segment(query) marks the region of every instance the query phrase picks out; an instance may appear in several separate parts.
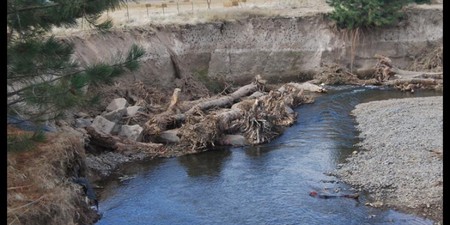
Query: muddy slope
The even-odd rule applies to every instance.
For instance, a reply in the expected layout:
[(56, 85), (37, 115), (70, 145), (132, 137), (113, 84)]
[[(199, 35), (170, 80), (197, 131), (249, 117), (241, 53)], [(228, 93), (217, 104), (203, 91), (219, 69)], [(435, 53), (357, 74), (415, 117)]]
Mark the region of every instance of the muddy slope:
[[(287, 78), (308, 79), (307, 74), (318, 71), (321, 65), (332, 62), (349, 66), (351, 55), (350, 37), (343, 32), (339, 32), (332, 28), (332, 23), (323, 13), (311, 16), (293, 17), (255, 17), (233, 22), (215, 22), (192, 25), (183, 25), (132, 27), (125, 30), (116, 30), (103, 34), (79, 34), (68, 37), (76, 46), (76, 57), (85, 63), (93, 63), (98, 60), (110, 57), (118, 51), (126, 52), (133, 43), (143, 46), (147, 51), (141, 70), (125, 79), (130, 80), (138, 79), (149, 85), (161, 84), (171, 89), (176, 75), (172, 59), (179, 61), (182, 73), (191, 73), (195, 75), (222, 76), (236, 80), (248, 80), (259, 74), (272, 81), (279, 81)], [(442, 40), (443, 14), (441, 5), (432, 5), (408, 9), (403, 22), (391, 28), (364, 31), (360, 36), (358, 45), (355, 52), (354, 69), (370, 69), (376, 64), (375, 53), (382, 54), (393, 59), (393, 63), (400, 67), (406, 67), (421, 50), (428, 45)]]

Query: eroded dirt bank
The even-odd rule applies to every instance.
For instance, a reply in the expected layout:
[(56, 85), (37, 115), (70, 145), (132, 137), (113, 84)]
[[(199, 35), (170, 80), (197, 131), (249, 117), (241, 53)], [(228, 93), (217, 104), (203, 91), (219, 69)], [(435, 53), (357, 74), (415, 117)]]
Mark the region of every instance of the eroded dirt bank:
[[(235, 80), (251, 80), (257, 73), (270, 81), (280, 81), (288, 78), (300, 80), (311, 80), (311, 74), (318, 72), (323, 64), (336, 63), (349, 67), (352, 58), (351, 37), (348, 32), (338, 31), (333, 27), (333, 23), (325, 17), (325, 13), (318, 13), (314, 15), (296, 17), (291, 14), (287, 17), (280, 16), (274, 17), (255, 16), (236, 21), (222, 22), (213, 22), (197, 24), (146, 26), (123, 28), (104, 33), (77, 34), (66, 38), (76, 44), (76, 58), (85, 63), (91, 63), (112, 56), (118, 51), (126, 52), (133, 43), (139, 44), (145, 48), (147, 52), (139, 71), (125, 78), (125, 80), (140, 80), (149, 85), (161, 85), (170, 89), (174, 88), (176, 79), (186, 73), (201, 76), (215, 77), (222, 76)], [(442, 41), (443, 14), (441, 4), (408, 8), (404, 20), (391, 28), (375, 29), (361, 31), (355, 51), (353, 71), (371, 69), (376, 62), (375, 53), (390, 57), (399, 68), (406, 68), (420, 52), (430, 44)], [(180, 68), (181, 75), (176, 72), (176, 67)]]
[(374, 202), (381, 202), (389, 206), (416, 213), (418, 215), (428, 217), (442, 224), (443, 214), (443, 163), (442, 159), (443, 149), (443, 101), (442, 97), (431, 97), (385, 100), (366, 103), (358, 105), (352, 112), (356, 117), (357, 127), (361, 132), (360, 136), (363, 140), (360, 145), (364, 151), (358, 153), (349, 159), (349, 162), (337, 171), (337, 175), (344, 181), (367, 191), (375, 198)]

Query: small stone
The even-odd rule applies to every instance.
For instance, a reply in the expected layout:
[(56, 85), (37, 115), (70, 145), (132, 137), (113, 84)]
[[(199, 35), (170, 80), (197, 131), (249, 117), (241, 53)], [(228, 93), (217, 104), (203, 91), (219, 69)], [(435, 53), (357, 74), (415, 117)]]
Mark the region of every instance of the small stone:
[(353, 151), (352, 154), (357, 154), (358, 152), (357, 151)]
[(383, 203), (379, 201), (374, 202), (370, 203), (369, 202), (369, 206), (373, 207), (378, 208), (383, 206)]
[(142, 107), (140, 106), (132, 106), (130, 107), (129, 107), (126, 109), (127, 113), (127, 115), (131, 117), (135, 116), (138, 111), (141, 110)]
[(113, 111), (125, 108), (128, 106), (128, 103), (125, 98), (116, 98), (107, 106), (106, 111), (110, 112)]
[(92, 118), (78, 118), (76, 119), (75, 120), (75, 126), (76, 128), (80, 128), (87, 127), (91, 125), (93, 120)]

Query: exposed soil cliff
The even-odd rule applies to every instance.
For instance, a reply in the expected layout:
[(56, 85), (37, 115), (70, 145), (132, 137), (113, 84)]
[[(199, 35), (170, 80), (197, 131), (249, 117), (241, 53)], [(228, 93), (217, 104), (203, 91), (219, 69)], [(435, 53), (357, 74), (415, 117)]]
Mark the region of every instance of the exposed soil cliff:
[[(210, 77), (224, 76), (233, 80), (250, 80), (257, 74), (270, 81), (283, 81), (289, 79), (304, 80), (311, 79), (311, 75), (319, 71), (323, 64), (334, 63), (350, 66), (352, 55), (351, 38), (348, 32), (338, 31), (333, 27), (333, 23), (322, 12), (314, 15), (296, 17), (291, 15), (287, 17), (280, 16), (272, 17), (256, 16), (237, 21), (204, 23), (200, 24), (145, 26), (118, 29), (102, 34), (95, 33), (74, 35), (67, 38), (76, 44), (76, 58), (85, 63), (90, 63), (110, 57), (118, 51), (126, 52), (133, 43), (139, 44), (145, 48), (147, 52), (140, 70), (124, 79), (129, 80), (138, 79), (151, 86), (161, 85), (172, 90), (177, 76), (174, 62), (181, 69), (181, 73), (189, 73), (197, 76), (206, 74)], [(392, 59), (394, 64), (401, 68), (407, 67), (423, 48), (433, 43), (442, 41), (443, 16), (442, 5), (430, 5), (406, 9), (405, 19), (397, 25), (389, 28), (366, 30), (361, 32), (354, 54), (353, 70), (362, 70), (371, 69), (376, 63), (375, 54), (382, 54)]]

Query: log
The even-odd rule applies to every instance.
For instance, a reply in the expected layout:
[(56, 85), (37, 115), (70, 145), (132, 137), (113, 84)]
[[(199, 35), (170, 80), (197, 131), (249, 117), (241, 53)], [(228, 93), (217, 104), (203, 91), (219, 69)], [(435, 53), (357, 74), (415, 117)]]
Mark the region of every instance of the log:
[(170, 104), (167, 110), (168, 111), (175, 112), (175, 108), (178, 104), (179, 94), (181, 91), (181, 89), (179, 88), (175, 88), (172, 96)]
[(233, 128), (232, 123), (235, 120), (243, 117), (244, 115), (254, 103), (257, 100), (253, 99), (248, 99), (250, 100), (246, 100), (233, 104), (234, 105), (230, 109), (222, 112), (216, 115), (218, 119), (220, 130), (221, 128), (222, 132), (226, 132), (231, 129)]
[(152, 153), (155, 155), (162, 151), (163, 144), (150, 143), (138, 142), (120, 138), (121, 137), (114, 136), (96, 131), (93, 127), (85, 127), (86, 130), (90, 137), (90, 144), (104, 148), (114, 151), (122, 152), (126, 153), (137, 152), (141, 152)]
[(395, 73), (395, 74), (400, 76), (400, 79), (422, 78), (427, 78), (442, 79), (443, 72), (432, 72), (416, 71), (412, 71), (402, 70), (394, 67), (390, 69), (390, 70)]
[(214, 107), (222, 108), (228, 106), (232, 105), (235, 101), (256, 91), (258, 87), (256, 83), (251, 83), (240, 88), (234, 92), (229, 95), (217, 98), (218, 99), (210, 99), (200, 103), (194, 106), (185, 113), (187, 115), (192, 115), (195, 111), (199, 109), (203, 111)]
[(428, 78), (411, 78), (409, 79), (399, 79), (386, 81), (385, 84), (391, 86), (399, 85), (404, 84), (416, 84), (431, 85), (435, 85), (442, 84), (443, 82), (443, 80), (434, 79)]
[(299, 90), (309, 91), (312, 92), (316, 92), (320, 93), (327, 92), (327, 90), (326, 89), (322, 87), (308, 82), (300, 83), (294, 83), (292, 82), (287, 84), (287, 85), (292, 86)]
[(109, 135), (102, 132), (100, 132), (96, 131), (93, 127), (89, 126), (87, 127), (85, 127), (85, 128), (87, 132), (90, 137), (89, 144), (101, 147), (103, 148), (115, 150), (117, 148), (115, 145), (116, 141), (114, 136)]

